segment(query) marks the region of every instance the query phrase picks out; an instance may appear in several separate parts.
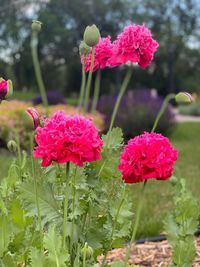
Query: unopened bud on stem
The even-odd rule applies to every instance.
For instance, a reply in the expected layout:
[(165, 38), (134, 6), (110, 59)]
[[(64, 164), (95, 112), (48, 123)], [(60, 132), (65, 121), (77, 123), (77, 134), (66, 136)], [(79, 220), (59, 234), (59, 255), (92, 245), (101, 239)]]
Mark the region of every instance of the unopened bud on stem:
[(99, 41), (101, 36), (100, 35), (99, 29), (94, 24), (91, 26), (87, 26), (85, 30), (83, 38), (85, 43), (90, 47), (92, 47), (96, 45)]
[(176, 93), (175, 99), (178, 104), (185, 104), (183, 103), (187, 104), (188, 102), (188, 104), (193, 102), (193, 98), (192, 98), (191, 94), (190, 94), (187, 92), (181, 92), (177, 94)]

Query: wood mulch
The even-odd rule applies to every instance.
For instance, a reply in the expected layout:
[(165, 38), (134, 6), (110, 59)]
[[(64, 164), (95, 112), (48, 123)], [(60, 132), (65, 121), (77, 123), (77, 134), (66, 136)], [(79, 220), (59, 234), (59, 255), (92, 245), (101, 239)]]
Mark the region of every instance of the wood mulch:
[[(129, 260), (129, 264), (133, 264), (148, 267), (166, 267), (170, 264), (171, 260), (171, 250), (170, 246), (167, 241), (163, 241), (159, 242), (147, 242), (143, 244), (137, 244), (133, 246), (131, 255)], [(108, 264), (116, 260), (123, 260), (125, 255), (126, 249), (127, 248), (121, 248), (119, 249), (115, 249), (111, 251), (108, 253), (107, 262)], [(195, 267), (200, 267), (200, 237), (198, 237), (195, 242), (196, 243), (197, 253), (196, 258), (192, 266)], [(104, 257), (99, 257), (99, 262), (101, 263), (103, 258)]]

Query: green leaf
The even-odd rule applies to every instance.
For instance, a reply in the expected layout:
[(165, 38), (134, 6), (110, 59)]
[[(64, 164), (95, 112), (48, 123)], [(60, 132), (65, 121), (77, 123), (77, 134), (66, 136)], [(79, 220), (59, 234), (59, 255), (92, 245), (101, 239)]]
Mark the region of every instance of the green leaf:
[(35, 248), (33, 246), (30, 250), (30, 257), (31, 263), (31, 267), (45, 267), (45, 262), (46, 258), (44, 254), (41, 252), (42, 251)]
[(2, 198), (0, 194), (0, 212), (1, 210), (3, 214), (6, 215), (8, 214), (8, 211), (4, 202), (3, 198)]
[(183, 264), (188, 264), (184, 266), (190, 266), (191, 266), (196, 254), (196, 252), (193, 237), (192, 239), (188, 239), (184, 241), (180, 241), (173, 250), (173, 262), (178, 266), (183, 266), (185, 265)]
[[(43, 224), (50, 223), (60, 223), (62, 219), (62, 215), (59, 211), (59, 208), (54, 196), (52, 188), (50, 184), (46, 182), (41, 182), (37, 187), (38, 194), (38, 198), (39, 206)], [(34, 184), (31, 180), (27, 182), (21, 184), (19, 189), (20, 193), (20, 198), (22, 199), (23, 203), (28, 215), (31, 216), (37, 216), (38, 212), (37, 211), (36, 198), (36, 194)]]
[(104, 145), (102, 149), (102, 154), (101, 152), (102, 157), (101, 160), (95, 162), (90, 165), (96, 170), (97, 176), (102, 178), (105, 179), (115, 179), (119, 177), (120, 177), (120, 173), (118, 169), (119, 157), (123, 143), (123, 137), (122, 130), (119, 128), (114, 128), (111, 132), (108, 141), (108, 134), (102, 136), (103, 142), (104, 140)]
[(0, 216), (0, 257), (2, 257), (3, 253), (6, 251), (12, 235), (12, 233), (11, 229), (10, 224), (7, 217), (6, 216), (2, 216), (1, 218)]
[(62, 248), (62, 239), (59, 233), (55, 230), (55, 225), (51, 226), (48, 232), (45, 236), (44, 239), (44, 243), (45, 247), (48, 251), (48, 259), (50, 263), (54, 263), (56, 265), (54, 266), (65, 267), (67, 266), (66, 264), (69, 260), (69, 255), (67, 251)]
[(4, 265), (1, 267), (16, 267), (16, 263), (15, 265), (13, 257), (10, 253), (8, 253), (3, 257), (2, 261)]
[(13, 199), (10, 205), (10, 210), (11, 214), (10, 216), (12, 220), (12, 221), (18, 228), (22, 228), (23, 229), (26, 225), (26, 219), (24, 211), (21, 206), (21, 204), (19, 200), (17, 199)]
[(117, 127), (118, 128), (113, 128), (111, 131), (110, 135), (109, 136), (109, 141), (108, 138), (108, 132), (107, 134), (102, 136), (102, 139), (104, 143), (104, 147), (105, 146), (105, 144), (108, 149), (110, 148), (114, 149), (122, 147), (123, 143), (123, 136), (122, 129)]

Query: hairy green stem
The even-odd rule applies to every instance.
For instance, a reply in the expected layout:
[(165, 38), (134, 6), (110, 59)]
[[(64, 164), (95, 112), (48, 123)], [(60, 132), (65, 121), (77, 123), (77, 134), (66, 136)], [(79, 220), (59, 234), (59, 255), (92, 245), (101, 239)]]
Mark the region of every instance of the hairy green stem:
[(92, 77), (94, 62), (94, 53), (95, 49), (96, 48), (92, 47), (92, 54), (90, 68), (87, 81), (85, 93), (84, 109), (85, 114), (87, 112), (88, 108), (90, 93), (91, 85)]
[(110, 134), (114, 124), (119, 107), (121, 100), (126, 90), (131, 78), (132, 74), (132, 67), (129, 67), (129, 68), (124, 79), (122, 84), (116, 101), (111, 118), (111, 120), (108, 133), (107, 143), (104, 145), (106, 146), (108, 145), (110, 137)]
[(44, 83), (42, 77), (39, 60), (38, 55), (38, 49), (37, 51), (38, 45), (38, 33), (35, 31), (32, 32), (31, 42), (31, 46), (32, 58), (35, 72), (36, 78), (40, 92), (43, 104), (47, 109), (48, 105), (48, 102), (45, 88)]
[(75, 206), (76, 190), (76, 179), (77, 169), (77, 165), (75, 168), (75, 172), (74, 172), (72, 184), (71, 183), (73, 191), (72, 196), (73, 197), (72, 202), (72, 214), (73, 218), (72, 219), (71, 234), (71, 253), (72, 251), (74, 240), (74, 216)]
[(85, 69), (86, 57), (84, 57), (84, 61), (82, 65), (82, 78), (80, 90), (79, 101), (79, 110), (83, 109), (82, 108), (84, 98), (85, 90), (86, 78)]
[(106, 266), (105, 265), (108, 252), (112, 247), (113, 240), (113, 236), (116, 229), (118, 219), (120, 211), (125, 199), (126, 186), (124, 185), (122, 196), (120, 203), (117, 210), (113, 224), (110, 238), (110, 242), (105, 252), (104, 257), (102, 264), (102, 267)]
[(169, 96), (168, 94), (164, 100), (159, 112), (158, 113), (154, 122), (154, 124), (152, 128), (151, 132), (154, 132), (159, 122), (167, 107), (169, 103), (173, 98), (174, 100), (175, 94), (169, 94)]
[(69, 180), (69, 176), (70, 164), (68, 161), (66, 164), (66, 183), (65, 188), (64, 205), (64, 210), (63, 227), (63, 248), (66, 249), (66, 241), (67, 223), (68, 209), (69, 195), (68, 188)]
[[(40, 238), (42, 242), (43, 233), (42, 224), (40, 209), (39, 204), (38, 194), (37, 183), (36, 174), (35, 170), (36, 170), (35, 164), (35, 160), (33, 156), (31, 155), (31, 160), (32, 174), (34, 182), (35, 198), (37, 208), (38, 220), (39, 229), (40, 233)], [(30, 147), (31, 153), (32, 155), (32, 153), (34, 146), (34, 136), (32, 133), (30, 137), (30, 142), (31, 146)]]
[(94, 92), (94, 94), (92, 104), (92, 110), (91, 108), (92, 113), (95, 113), (98, 101), (100, 89), (101, 76), (101, 72), (102, 71), (98, 70), (95, 81)]
[(134, 225), (132, 232), (132, 234), (130, 242), (125, 256), (124, 267), (127, 267), (128, 262), (131, 252), (132, 245), (135, 239), (135, 238), (137, 231), (140, 219), (142, 207), (143, 205), (143, 198), (144, 194), (147, 181), (148, 180), (145, 180), (141, 191), (140, 198), (138, 202), (136, 213), (136, 217)]

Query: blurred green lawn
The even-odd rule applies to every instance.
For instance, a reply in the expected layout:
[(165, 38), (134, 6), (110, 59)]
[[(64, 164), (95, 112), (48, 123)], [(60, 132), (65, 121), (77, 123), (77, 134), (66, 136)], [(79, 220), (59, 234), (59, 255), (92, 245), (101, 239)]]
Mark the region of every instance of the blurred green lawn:
[[(175, 168), (175, 172), (176, 176), (181, 177), (186, 179), (188, 187), (194, 194), (200, 202), (200, 156), (200, 123), (180, 123), (177, 127), (173, 134), (170, 138), (174, 146), (179, 152), (179, 159), (176, 164)], [(173, 188), (169, 181), (164, 181), (150, 180), (148, 182), (145, 194), (145, 198), (144, 205), (141, 222), (139, 228), (138, 237), (152, 236), (160, 234), (163, 230), (162, 226), (162, 222), (166, 214), (172, 207)], [(3, 153), (0, 153), (0, 163), (1, 169), (0, 178), (4, 177), (7, 173), (8, 167), (12, 159), (10, 155), (4, 151)], [(139, 187), (141, 187), (141, 184), (136, 184), (132, 186), (132, 193), (135, 201), (135, 207), (139, 194)]]

